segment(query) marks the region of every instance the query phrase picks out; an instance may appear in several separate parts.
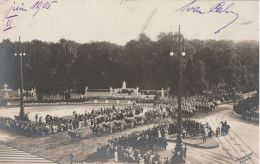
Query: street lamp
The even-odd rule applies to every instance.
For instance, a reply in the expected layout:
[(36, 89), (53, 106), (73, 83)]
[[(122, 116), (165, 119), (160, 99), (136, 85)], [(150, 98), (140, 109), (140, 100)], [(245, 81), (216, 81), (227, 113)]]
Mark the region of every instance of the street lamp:
[(20, 118), (23, 119), (24, 117), (24, 107), (23, 92), (23, 76), (22, 57), (26, 55), (25, 52), (25, 50), (22, 52), (21, 48), (20, 37), (19, 35), (19, 44), (17, 52), (14, 53), (14, 56), (20, 56), (20, 67), (21, 83), (20, 98)]
[[(178, 109), (177, 126), (177, 140), (175, 148), (175, 151), (173, 157), (173, 163), (185, 163), (185, 159), (184, 161), (183, 156), (182, 137), (182, 115), (181, 104), (182, 100), (181, 87), (181, 56), (185, 56), (186, 54), (184, 51), (184, 38), (180, 33), (180, 26), (179, 24), (178, 43), (178, 48), (179, 66), (179, 82), (178, 89), (179, 87), (178, 98)], [(183, 50), (181, 53), (181, 36), (183, 40)], [(170, 52), (170, 56), (174, 56), (173, 48), (172, 47), (172, 52)]]

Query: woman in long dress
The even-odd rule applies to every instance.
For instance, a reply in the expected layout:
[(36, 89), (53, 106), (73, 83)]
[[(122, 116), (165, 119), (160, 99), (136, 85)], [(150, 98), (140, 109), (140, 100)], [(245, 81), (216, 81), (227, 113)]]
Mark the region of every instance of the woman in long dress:
[(168, 140), (169, 138), (168, 130), (165, 130), (165, 139)]
[(162, 138), (161, 131), (159, 128), (158, 133), (158, 138)]
[(115, 159), (115, 162), (118, 162), (118, 155), (117, 148), (116, 146), (114, 155)]

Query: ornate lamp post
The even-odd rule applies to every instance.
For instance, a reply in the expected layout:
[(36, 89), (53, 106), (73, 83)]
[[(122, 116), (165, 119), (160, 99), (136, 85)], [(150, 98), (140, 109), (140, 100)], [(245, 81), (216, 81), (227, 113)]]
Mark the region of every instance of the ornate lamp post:
[[(179, 82), (178, 89), (179, 87), (178, 94), (178, 109), (177, 126), (177, 141), (173, 158), (173, 163), (185, 163), (185, 160), (183, 159), (183, 155), (182, 138), (182, 114), (181, 105), (182, 101), (181, 84), (181, 56), (185, 56), (186, 55), (184, 51), (181, 52), (181, 37), (183, 37), (183, 51), (184, 49), (184, 38), (180, 33), (180, 26), (179, 24), (178, 43), (178, 48), (179, 66)], [(174, 56), (174, 52), (172, 52), (171, 51), (170, 56)]]
[(20, 69), (21, 81), (20, 79), (21, 84), (19, 85), (21, 85), (20, 96), (20, 118), (23, 119), (24, 115), (24, 107), (23, 92), (23, 69), (21, 68), (23, 68), (22, 64), (23, 66), (22, 61), (22, 57), (26, 55), (25, 53), (25, 49), (23, 53), (21, 49), (20, 36), (19, 37), (19, 41), (18, 50), (15, 50), (15, 51), (14, 55), (16, 56), (20, 56)]

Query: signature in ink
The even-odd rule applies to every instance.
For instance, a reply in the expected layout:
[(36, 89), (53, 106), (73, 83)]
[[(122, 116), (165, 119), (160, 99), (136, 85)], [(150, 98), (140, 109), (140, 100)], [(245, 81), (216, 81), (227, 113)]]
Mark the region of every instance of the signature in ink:
[[(21, 5), (16, 5), (15, 1), (11, 7), (9, 7), (5, 12), (4, 10), (5, 15), (2, 21), (5, 25), (5, 27), (3, 31), (6, 31), (15, 28), (15, 26), (13, 24), (13, 19), (18, 17), (20, 13), (24, 12), (23, 13), (28, 11), (24, 3), (19, 4)], [(57, 3), (57, 1), (48, 2), (38, 1), (32, 5), (30, 9), (33, 10), (38, 10), (34, 13), (33, 17), (35, 17), (40, 10), (41, 9), (46, 9), (46, 10), (50, 9), (52, 3)]]
[(218, 13), (233, 14), (235, 17), (232, 21), (227, 24), (216, 31), (214, 33), (216, 34), (220, 32), (221, 30), (225, 29), (225, 28), (233, 23), (238, 19), (239, 15), (239, 14), (229, 9), (236, 3), (232, 3), (228, 5), (227, 6), (225, 2), (220, 2), (216, 4), (207, 11), (201, 9), (200, 6), (195, 6), (194, 8), (194, 3), (198, 0), (195, 0), (177, 10), (174, 12), (190, 12), (190, 11), (194, 13), (203, 14), (214, 13)]
[[(20, 11), (24, 12), (27, 11), (24, 7), (23, 5), (24, 5), (22, 2), (21, 6), (15, 6), (14, 7), (15, 3), (14, 1), (14, 5), (12, 6), (4, 12), (5, 14), (5, 15), (2, 21), (6, 23), (6, 27), (5, 25), (6, 28), (2, 31), (6, 31), (11, 29), (15, 27), (16, 26), (12, 26), (12, 24), (13, 18), (18, 17), (18, 16), (17, 12)], [(12, 13), (15, 12), (16, 12), (16, 14)]]

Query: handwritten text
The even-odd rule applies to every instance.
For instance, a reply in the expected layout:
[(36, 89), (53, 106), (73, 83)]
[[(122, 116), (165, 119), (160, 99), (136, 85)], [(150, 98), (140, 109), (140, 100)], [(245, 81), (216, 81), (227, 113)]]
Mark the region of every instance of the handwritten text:
[[(5, 12), (4, 10), (4, 16), (2, 20), (2, 21), (4, 24), (5, 25), (3, 31), (6, 31), (15, 28), (14, 22), (14, 18), (17, 18), (19, 15), (20, 14), (24, 13), (28, 11), (26, 6), (25, 3), (22, 3), (17, 5), (15, 1)], [(42, 1), (37, 1), (28, 9), (31, 10), (36, 10), (36, 11), (33, 15), (34, 18), (40, 10), (40, 9), (44, 9), (46, 10), (50, 9), (52, 3), (57, 3), (57, 1), (46, 2)]]
[(213, 33), (217, 34), (218, 33), (225, 28), (233, 23), (238, 19), (239, 15), (239, 14), (231, 10), (230, 11), (231, 7), (235, 5), (235, 3), (232, 3), (228, 5), (227, 6), (225, 2), (220, 2), (213, 6), (208, 10), (202, 10), (200, 6), (197, 5), (197, 6), (194, 5), (197, 0), (193, 0), (193, 1), (184, 6), (179, 9), (178, 9), (174, 12), (189, 12), (201, 14), (217, 13), (232, 14), (236, 17), (235, 18), (227, 24), (222, 27)]

